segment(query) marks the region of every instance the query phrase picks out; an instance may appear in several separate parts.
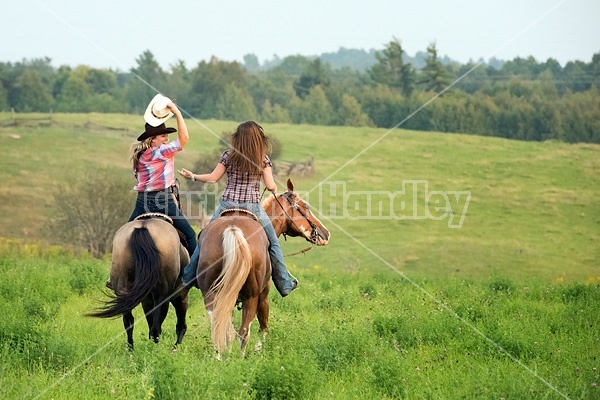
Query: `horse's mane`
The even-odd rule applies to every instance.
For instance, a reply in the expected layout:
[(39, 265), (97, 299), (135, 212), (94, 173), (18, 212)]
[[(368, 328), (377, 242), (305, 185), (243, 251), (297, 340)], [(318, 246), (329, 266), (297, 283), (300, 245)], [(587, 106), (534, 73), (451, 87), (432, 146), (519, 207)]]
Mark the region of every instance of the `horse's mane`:
[(273, 195), (269, 195), (268, 197), (263, 200), (262, 205), (264, 209), (269, 209), (271, 206), (271, 204), (275, 198), (275, 196)]

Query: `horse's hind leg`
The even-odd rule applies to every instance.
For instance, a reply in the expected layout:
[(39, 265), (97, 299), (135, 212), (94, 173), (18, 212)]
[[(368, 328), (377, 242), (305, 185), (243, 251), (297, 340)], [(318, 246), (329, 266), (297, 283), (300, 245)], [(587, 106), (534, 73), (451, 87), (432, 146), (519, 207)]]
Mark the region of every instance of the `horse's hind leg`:
[(159, 343), (159, 338), (161, 334), (161, 329), (162, 323), (166, 316), (168, 311), (169, 303), (165, 301), (162, 302), (163, 304), (159, 306), (154, 304), (161, 304), (161, 301), (157, 300), (157, 301), (146, 299), (142, 303), (142, 304), (149, 330), (148, 338), (152, 340), (156, 343)]
[(258, 304), (257, 317), (259, 324), (259, 332), (263, 333), (265, 337), (269, 330), (268, 327), (269, 312), (270, 308), (268, 297), (269, 292), (267, 288), (259, 294)]
[(259, 296), (258, 302), (257, 317), (259, 324), (259, 340), (255, 347), (255, 351), (259, 351), (262, 347), (262, 341), (265, 340), (269, 330), (268, 326), (269, 310), (270, 307), (268, 299), (268, 290), (264, 290)]
[[(153, 332), (153, 325), (154, 317), (157, 312), (158, 311), (154, 309), (154, 305), (153, 302), (149, 301), (146, 298), (142, 303), (142, 305), (147, 323), (149, 331), (148, 335), (148, 339), (154, 339)], [(157, 342), (157, 340), (154, 341)]]
[(134, 345), (133, 336), (134, 323), (134, 319), (133, 315), (131, 311), (130, 311), (123, 314), (123, 321), (124, 327), (126, 331), (128, 344), (129, 349), (133, 350)]
[(250, 327), (251, 323), (255, 317), (257, 312), (258, 302), (258, 297), (255, 296), (250, 298), (243, 301), (242, 315), (242, 319), (241, 324), (239, 331), (239, 337), (241, 349), (243, 350), (247, 344), (250, 334)]
[(175, 309), (177, 318), (176, 330), (177, 340), (175, 346), (181, 344), (183, 338), (187, 330), (186, 317), (188, 306), (187, 297), (187, 293), (178, 296), (176, 295), (171, 301)]
[(169, 305), (170, 305), (168, 301), (163, 300), (160, 302), (160, 306), (155, 306), (158, 308), (154, 312), (153, 324), (151, 331), (152, 338), (156, 344), (159, 342), (159, 338), (162, 332), (162, 325), (168, 313)]

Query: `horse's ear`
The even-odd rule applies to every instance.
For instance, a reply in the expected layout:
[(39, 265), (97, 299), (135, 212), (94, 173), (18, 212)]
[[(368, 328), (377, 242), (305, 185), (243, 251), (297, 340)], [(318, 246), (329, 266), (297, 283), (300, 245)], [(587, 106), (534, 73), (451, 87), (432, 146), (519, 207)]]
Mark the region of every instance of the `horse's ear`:
[(287, 187), (290, 192), (293, 192), (294, 190), (294, 186), (291, 180), (291, 179), (288, 178), (287, 183)]

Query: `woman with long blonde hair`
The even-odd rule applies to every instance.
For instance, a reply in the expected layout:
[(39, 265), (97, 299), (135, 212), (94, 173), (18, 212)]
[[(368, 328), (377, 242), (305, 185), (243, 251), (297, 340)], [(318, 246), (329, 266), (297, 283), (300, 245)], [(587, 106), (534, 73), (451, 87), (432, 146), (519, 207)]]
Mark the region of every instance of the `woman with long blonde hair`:
[[(138, 182), (133, 188), (137, 193), (136, 204), (128, 221), (132, 221), (137, 217), (146, 213), (159, 213), (168, 215), (172, 219), (174, 227), (185, 235), (185, 247), (191, 256), (197, 248), (195, 232), (177, 204), (174, 197), (175, 174), (174, 159), (175, 155), (183, 150), (189, 138), (187, 127), (180, 111), (171, 100), (166, 106), (176, 117), (178, 129), (167, 127), (163, 123), (155, 127), (147, 123), (145, 125), (145, 130), (137, 139), (137, 143), (132, 144), (130, 157), (134, 174)], [(178, 132), (178, 138), (169, 143), (169, 134)], [(106, 282), (106, 286), (111, 288), (110, 280)]]

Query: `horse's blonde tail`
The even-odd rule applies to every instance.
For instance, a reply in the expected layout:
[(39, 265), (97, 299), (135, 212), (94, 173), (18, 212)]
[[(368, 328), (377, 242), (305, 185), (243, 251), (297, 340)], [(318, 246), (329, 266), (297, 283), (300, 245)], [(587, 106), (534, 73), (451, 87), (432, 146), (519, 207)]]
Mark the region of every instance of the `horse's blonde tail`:
[(249, 274), (252, 263), (252, 257), (250, 248), (240, 229), (231, 225), (223, 233), (222, 243), (223, 245), (223, 267), (221, 273), (217, 279), (215, 284), (210, 290), (216, 294), (213, 301), (213, 311), (211, 319), (211, 335), (213, 343), (217, 351), (221, 351), (227, 348), (228, 342), (227, 338), (228, 332), (231, 328), (233, 321), (232, 313), (238, 297), (239, 292), (243, 286)]

